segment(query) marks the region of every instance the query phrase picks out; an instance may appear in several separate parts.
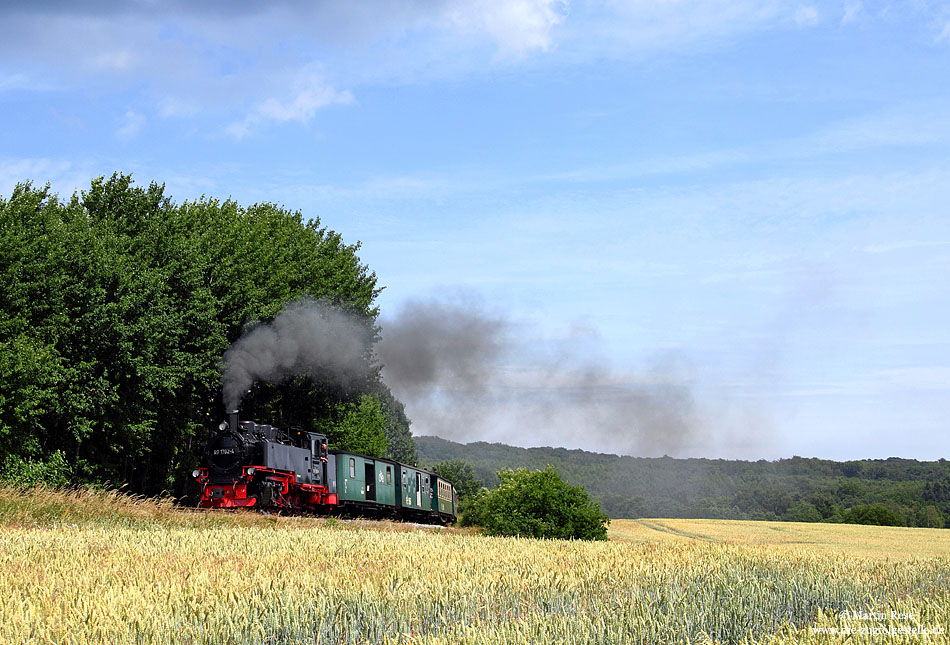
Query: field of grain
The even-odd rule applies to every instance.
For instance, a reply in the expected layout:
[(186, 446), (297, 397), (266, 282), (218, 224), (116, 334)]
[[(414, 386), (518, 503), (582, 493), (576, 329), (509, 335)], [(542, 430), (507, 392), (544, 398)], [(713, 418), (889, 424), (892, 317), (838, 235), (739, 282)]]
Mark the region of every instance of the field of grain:
[(114, 499), (102, 501), (92, 519), (74, 512), (69, 499), (44, 499), (25, 507), (0, 493), (0, 642), (6, 643), (641, 643), (950, 642), (945, 632), (950, 625), (950, 532), (862, 527), (668, 520), (614, 521), (606, 544), (482, 537), (456, 530), (412, 529), (399, 525), (198, 514)]

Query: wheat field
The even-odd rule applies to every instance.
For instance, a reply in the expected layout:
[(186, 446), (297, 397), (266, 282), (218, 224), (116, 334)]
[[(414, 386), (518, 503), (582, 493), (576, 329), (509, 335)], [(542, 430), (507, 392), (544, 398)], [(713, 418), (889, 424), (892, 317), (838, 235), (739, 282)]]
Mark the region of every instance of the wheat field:
[(195, 513), (111, 494), (88, 493), (81, 512), (67, 494), (48, 491), (26, 506), (5, 490), (0, 499), (0, 643), (645, 643), (950, 642), (950, 531), (849, 526), (689, 520), (614, 520), (609, 542), (590, 543), (483, 537), (469, 532), (380, 523), (268, 518), (257, 515)]

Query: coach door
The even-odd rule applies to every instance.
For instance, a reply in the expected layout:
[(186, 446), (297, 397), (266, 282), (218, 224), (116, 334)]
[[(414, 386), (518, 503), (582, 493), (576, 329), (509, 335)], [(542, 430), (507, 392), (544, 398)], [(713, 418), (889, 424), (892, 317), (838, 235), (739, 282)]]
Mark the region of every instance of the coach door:
[(421, 473), (415, 473), (416, 479), (416, 505), (421, 507), (422, 503), (421, 489), (422, 479)]
[(364, 469), (366, 492), (366, 501), (376, 501), (375, 468), (375, 462), (366, 461), (365, 464)]

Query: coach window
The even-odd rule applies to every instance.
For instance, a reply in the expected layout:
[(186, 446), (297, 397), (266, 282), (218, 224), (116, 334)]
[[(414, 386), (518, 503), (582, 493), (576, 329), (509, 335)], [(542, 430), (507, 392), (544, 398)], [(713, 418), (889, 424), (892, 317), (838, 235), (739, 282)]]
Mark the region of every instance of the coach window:
[(392, 478), (391, 467), (387, 466), (386, 469), (386, 485), (388, 486), (392, 484)]
[(356, 473), (355, 460), (354, 458), (349, 458), (349, 467), (350, 475), (349, 473), (350, 478), (355, 478)]

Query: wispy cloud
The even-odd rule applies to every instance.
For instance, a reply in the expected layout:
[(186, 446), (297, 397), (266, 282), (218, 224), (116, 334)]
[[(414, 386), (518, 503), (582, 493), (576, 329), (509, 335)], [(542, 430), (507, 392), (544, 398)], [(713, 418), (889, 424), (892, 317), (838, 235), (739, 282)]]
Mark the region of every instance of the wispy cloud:
[(37, 182), (37, 186), (49, 182), (53, 191), (65, 196), (88, 185), (94, 171), (88, 163), (49, 158), (0, 158), (0, 194), (9, 195), (17, 184), (27, 181)]
[(269, 122), (281, 123), (289, 121), (296, 121), (303, 124), (310, 122), (318, 110), (330, 105), (352, 103), (354, 99), (349, 91), (340, 91), (330, 86), (321, 75), (313, 71), (305, 70), (295, 80), (289, 96), (283, 99), (272, 97), (258, 104), (243, 120), (235, 122), (228, 126), (227, 132), (238, 139), (243, 138), (251, 131)]
[(944, 144), (950, 142), (950, 105), (941, 101), (902, 104), (880, 111), (855, 116), (839, 120), (812, 132), (795, 137), (780, 139), (766, 139), (751, 145), (670, 156), (656, 156), (637, 161), (611, 165), (584, 167), (558, 172), (537, 174), (533, 180), (541, 182), (599, 183), (661, 175), (689, 174), (701, 171), (745, 165), (802, 159), (895, 146), (910, 147), (914, 146)]
[(55, 89), (55, 87), (47, 82), (41, 81), (22, 73), (16, 73), (8, 75), (0, 75), (0, 93), (11, 91), (27, 91), (31, 92), (48, 91)]
[(849, 0), (845, 6), (844, 13), (841, 20), (841, 24), (848, 24), (854, 22), (862, 12), (863, 6), (860, 0)]
[[(462, 77), (513, 66), (576, 66), (599, 60), (638, 58), (671, 51), (689, 53), (723, 45), (746, 34), (819, 23), (818, 6), (789, 0), (699, 0), (668, 2), (637, 0), (607, 0), (587, 3), (558, 0), (391, 2), (369, 9), (362, 3), (286, 1), (263, 5), (177, 2), (170, 6), (145, 3), (74, 5), (67, 3), (25, 3), (0, 7), (0, 20), (5, 26), (0, 52), (8, 63), (24, 71), (0, 81), (0, 92), (6, 87), (30, 88), (23, 78), (46, 78), (51, 83), (80, 87), (106, 77), (117, 91), (141, 91), (160, 106), (159, 114), (186, 117), (212, 113), (230, 125), (231, 134), (240, 136), (267, 122), (309, 121), (315, 111), (329, 104), (349, 102), (364, 84), (411, 83), (436, 77)], [(330, 71), (300, 88), (288, 82), (286, 69), (309, 70), (316, 66)], [(844, 22), (850, 22), (863, 8), (854, 0), (844, 5)], [(946, 15), (918, 8), (914, 15), (928, 15), (946, 31)], [(251, 96), (271, 97), (255, 102)]]
[(116, 132), (117, 138), (124, 141), (128, 141), (134, 138), (140, 133), (146, 122), (145, 116), (132, 110), (128, 110), (123, 117), (122, 123)]
[(506, 2), (496, 2), (492, 0), (450, 2), (445, 15), (449, 24), (464, 33), (485, 33), (497, 43), (499, 57), (511, 56), (520, 57), (533, 50), (547, 50), (552, 46), (554, 28), (564, 20), (568, 4), (566, 0), (514, 0)]
[(819, 14), (816, 7), (809, 5), (805, 5), (797, 8), (794, 14), (794, 20), (799, 27), (813, 26), (819, 23)]

